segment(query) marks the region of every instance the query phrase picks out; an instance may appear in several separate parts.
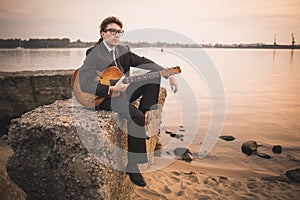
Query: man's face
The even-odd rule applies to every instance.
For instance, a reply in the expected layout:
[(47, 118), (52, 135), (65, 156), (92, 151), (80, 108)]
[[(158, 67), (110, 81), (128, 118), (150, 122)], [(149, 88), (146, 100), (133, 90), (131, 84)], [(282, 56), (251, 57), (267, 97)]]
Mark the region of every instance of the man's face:
[(101, 35), (103, 39), (111, 48), (118, 45), (120, 42), (120, 34), (115, 32), (118, 31), (122, 30), (120, 26), (118, 24), (114, 23), (109, 23), (111, 24), (108, 24), (105, 30), (101, 32)]

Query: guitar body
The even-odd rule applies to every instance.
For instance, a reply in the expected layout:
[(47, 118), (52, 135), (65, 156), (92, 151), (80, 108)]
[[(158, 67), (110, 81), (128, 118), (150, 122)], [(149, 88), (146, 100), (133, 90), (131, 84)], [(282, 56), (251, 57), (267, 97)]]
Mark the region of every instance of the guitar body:
[[(93, 94), (87, 93), (82, 91), (80, 86), (79, 75), (79, 69), (76, 69), (72, 75), (71, 84), (73, 88), (73, 93), (78, 102), (82, 105), (87, 108), (93, 108), (101, 103), (102, 103), (105, 98), (106, 97), (101, 97), (101, 98)], [(97, 71), (97, 74), (95, 78), (94, 77), (95, 82), (99, 82), (104, 85), (111, 86), (111, 81), (120, 79), (123, 75), (123, 74), (119, 69), (118, 67), (114, 66), (108, 68), (102, 72)], [(116, 95), (114, 92), (113, 96), (119, 96), (118, 92)]]

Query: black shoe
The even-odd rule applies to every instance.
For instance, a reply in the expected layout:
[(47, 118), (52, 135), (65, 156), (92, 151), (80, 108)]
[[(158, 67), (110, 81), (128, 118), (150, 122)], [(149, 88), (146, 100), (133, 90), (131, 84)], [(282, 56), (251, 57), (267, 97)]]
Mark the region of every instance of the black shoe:
[(131, 167), (127, 166), (126, 169), (126, 173), (129, 175), (131, 182), (138, 186), (143, 187), (147, 186), (146, 185), (146, 183), (144, 179), (137, 166)]

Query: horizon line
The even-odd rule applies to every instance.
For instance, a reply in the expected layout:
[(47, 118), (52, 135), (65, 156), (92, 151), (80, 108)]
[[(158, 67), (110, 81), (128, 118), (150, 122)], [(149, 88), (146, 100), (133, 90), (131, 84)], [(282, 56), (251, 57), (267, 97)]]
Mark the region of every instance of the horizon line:
[[(275, 44), (262, 42), (252, 42), (248, 43), (238, 42), (229, 43), (225, 42), (225, 43), (220, 42), (216, 42), (198, 43), (180, 43), (176, 41), (172, 42), (156, 41), (157, 42), (138, 41), (124, 41), (126, 40), (119, 42), (121, 43), (126, 43), (124, 42), (133, 43), (143, 43), (154, 44), (159, 43), (172, 44), (191, 45), (255, 45), (272, 45), (276, 46), (281, 45), (292, 45), (292, 41), (291, 43), (283, 43), (281, 44), (276, 42)], [(60, 38), (58, 37), (45, 37), (43, 38), (31, 38), (27, 39), (19, 38), (0, 38), (0, 40), (14, 40), (29, 41), (30, 39), (45, 40), (50, 39), (48, 40), (54, 39), (58, 39), (63, 40), (61, 39), (66, 39), (70, 40), (70, 43), (82, 42), (83, 43), (90, 43), (97, 42), (97, 40), (93, 41), (84, 41), (80, 39), (74, 40), (73, 41), (69, 38), (65, 37)], [(300, 45), (295, 43), (294, 45)]]

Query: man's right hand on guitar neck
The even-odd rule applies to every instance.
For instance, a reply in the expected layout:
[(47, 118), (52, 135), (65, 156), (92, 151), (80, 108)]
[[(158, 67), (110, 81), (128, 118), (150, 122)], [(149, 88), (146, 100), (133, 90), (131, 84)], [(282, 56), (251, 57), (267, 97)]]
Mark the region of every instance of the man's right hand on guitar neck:
[(125, 92), (127, 88), (130, 84), (130, 83), (127, 84), (123, 83), (123, 81), (125, 78), (125, 76), (122, 76), (120, 80), (113, 86), (110, 86), (109, 89), (109, 94), (112, 94), (114, 92)]

